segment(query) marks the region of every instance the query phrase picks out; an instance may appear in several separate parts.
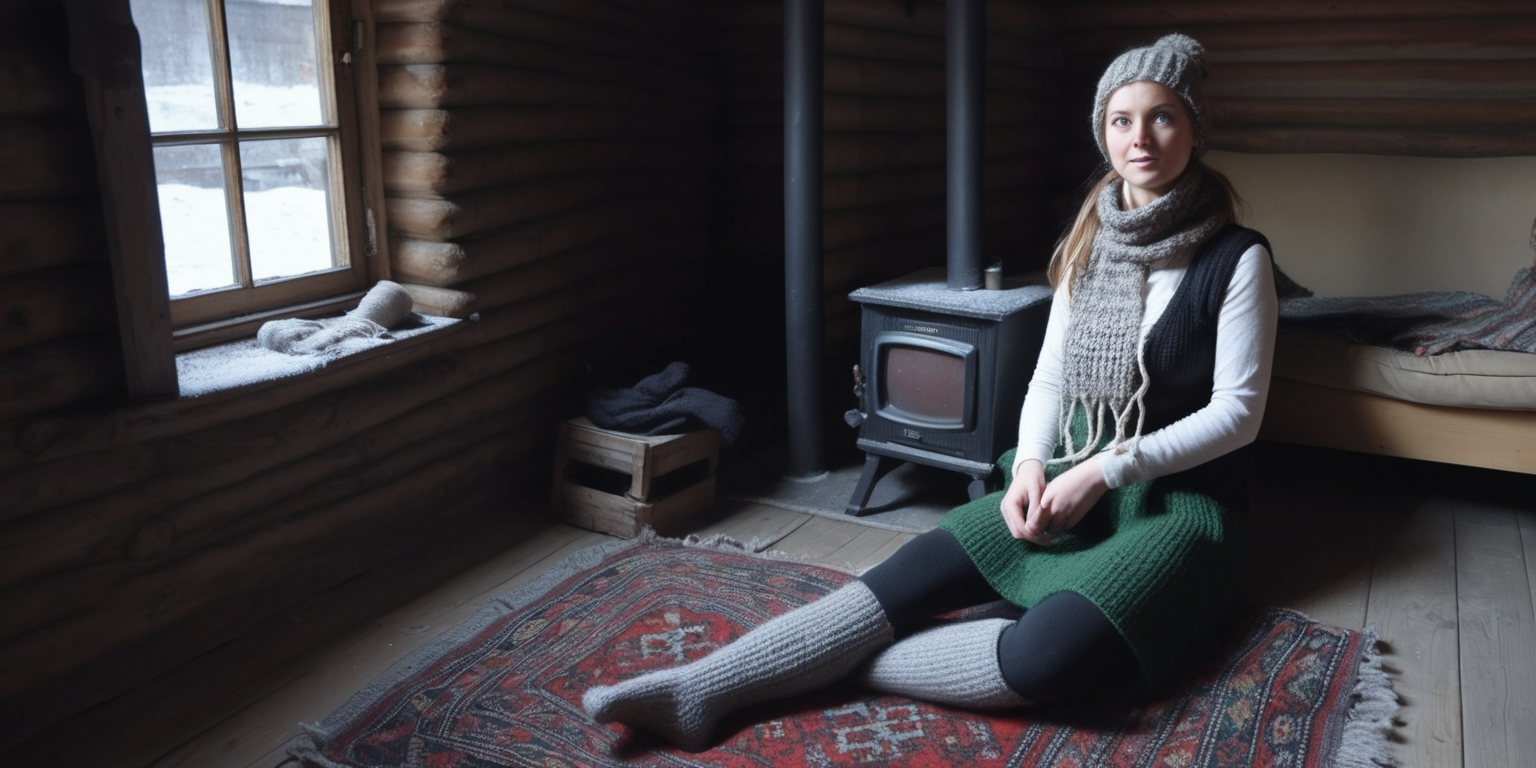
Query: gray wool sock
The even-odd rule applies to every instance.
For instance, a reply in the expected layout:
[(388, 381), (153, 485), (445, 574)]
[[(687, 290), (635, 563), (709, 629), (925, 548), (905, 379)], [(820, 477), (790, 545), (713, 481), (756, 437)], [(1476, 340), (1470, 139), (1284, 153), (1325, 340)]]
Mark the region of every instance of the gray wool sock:
[(715, 724), (729, 711), (748, 705), (805, 692), (831, 683), (852, 671), (865, 657), (893, 641), (893, 630), (877, 599), (862, 582), (854, 581), (825, 596), (774, 618), (694, 663), (646, 674), (611, 686), (597, 686), (584, 693), (581, 706), (599, 723), (620, 722), (656, 732), (685, 749), (697, 752), (709, 746)]
[(933, 702), (974, 709), (997, 709), (1023, 706), (1029, 702), (1006, 685), (1000, 666), (997, 647), (1001, 633), (1014, 622), (1008, 619), (983, 619), (942, 625), (916, 633), (897, 642), (873, 658), (855, 677), (861, 684), (878, 691)]

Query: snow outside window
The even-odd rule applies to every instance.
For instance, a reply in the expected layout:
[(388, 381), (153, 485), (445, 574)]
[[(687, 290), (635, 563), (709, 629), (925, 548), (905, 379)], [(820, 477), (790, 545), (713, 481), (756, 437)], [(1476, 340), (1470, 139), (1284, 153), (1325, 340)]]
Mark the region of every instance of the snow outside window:
[(324, 0), (130, 0), (139, 33), (173, 324), (184, 327), (358, 290), (366, 279), (361, 258), (351, 256), (344, 143), (351, 136), (338, 104), (337, 69), (348, 65), (331, 52), (333, 20)]

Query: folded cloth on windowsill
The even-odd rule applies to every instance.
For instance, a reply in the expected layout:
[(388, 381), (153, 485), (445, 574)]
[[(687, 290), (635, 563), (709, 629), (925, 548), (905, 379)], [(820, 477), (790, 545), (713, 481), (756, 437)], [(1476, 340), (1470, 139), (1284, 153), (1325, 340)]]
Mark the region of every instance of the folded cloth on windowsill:
[(180, 353), (176, 360), (180, 396), (191, 397), (315, 371), (336, 360), (371, 349), (452, 326), (460, 320), (414, 313), (409, 295), (396, 283), (381, 280), (363, 299), (358, 308), (343, 316), (316, 320), (294, 318), (271, 321), (263, 325), (255, 337)]
[(705, 389), (685, 386), (690, 369), (685, 363), (675, 362), (668, 365), (662, 372), (642, 379), (632, 388), (606, 387), (595, 388), (589, 393), (586, 410), (588, 419), (599, 428), (645, 435), (674, 434), (706, 428), (719, 429), (725, 446), (732, 445), (743, 427), (744, 418), (737, 403), (733, 400)]
[[(257, 340), (262, 347), (287, 354), (338, 357), (360, 348), (356, 340), (371, 340), (385, 336), (391, 328), (411, 313), (413, 302), (409, 293), (399, 284), (382, 279), (366, 293), (358, 307), (342, 316), (315, 320), (298, 318), (279, 319), (264, 323), (258, 331)], [(377, 345), (363, 344), (361, 349)]]

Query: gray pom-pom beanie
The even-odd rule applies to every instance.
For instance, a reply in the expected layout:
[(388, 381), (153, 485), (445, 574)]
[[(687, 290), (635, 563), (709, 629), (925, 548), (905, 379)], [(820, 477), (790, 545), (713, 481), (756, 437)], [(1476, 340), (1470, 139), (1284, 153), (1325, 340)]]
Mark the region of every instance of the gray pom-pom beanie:
[(1195, 157), (1202, 155), (1207, 145), (1208, 119), (1203, 89), (1203, 81), (1208, 71), (1204, 47), (1194, 39), (1182, 34), (1167, 34), (1152, 45), (1126, 50), (1107, 67), (1098, 84), (1092, 118), (1092, 127), (1096, 142), (1103, 156), (1109, 159), (1104, 139), (1104, 125), (1107, 101), (1118, 88), (1137, 81), (1149, 81), (1163, 85), (1180, 96), (1197, 130)]

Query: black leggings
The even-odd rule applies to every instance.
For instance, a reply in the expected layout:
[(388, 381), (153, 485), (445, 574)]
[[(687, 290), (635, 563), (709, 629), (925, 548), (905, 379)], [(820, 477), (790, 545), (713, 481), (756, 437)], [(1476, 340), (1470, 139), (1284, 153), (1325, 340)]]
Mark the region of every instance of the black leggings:
[[(1005, 683), (1022, 697), (1036, 704), (1072, 702), (1084, 697), (1109, 675), (1128, 676), (1135, 671), (1134, 657), (1128, 644), (1098, 607), (1077, 592), (1059, 592), (1043, 600), (1002, 633), (997, 654)], [(939, 529), (917, 536), (885, 561), (858, 577), (877, 598), (899, 637), (921, 627), (939, 614), (1003, 599), (990, 587), (950, 532)]]

